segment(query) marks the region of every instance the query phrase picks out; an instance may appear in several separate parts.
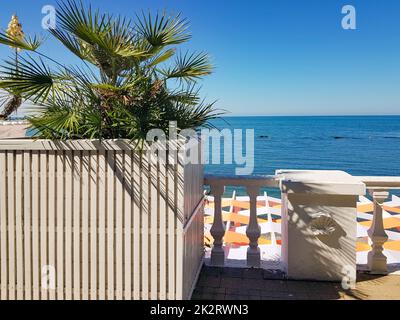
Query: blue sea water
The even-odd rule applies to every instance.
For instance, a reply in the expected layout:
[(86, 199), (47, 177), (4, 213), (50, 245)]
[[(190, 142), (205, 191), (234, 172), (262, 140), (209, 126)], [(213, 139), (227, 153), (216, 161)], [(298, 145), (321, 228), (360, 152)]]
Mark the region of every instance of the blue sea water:
[[(400, 116), (318, 116), (312, 117), (300, 116), (298, 117), (229, 117), (216, 120), (212, 123), (219, 129), (227, 128), (232, 129), (255, 129), (255, 135), (254, 174), (274, 174), (276, 169), (305, 169), (328, 170), (343, 170), (353, 175), (368, 176), (400, 176)], [(205, 172), (211, 174), (235, 174), (235, 165), (206, 165)]]

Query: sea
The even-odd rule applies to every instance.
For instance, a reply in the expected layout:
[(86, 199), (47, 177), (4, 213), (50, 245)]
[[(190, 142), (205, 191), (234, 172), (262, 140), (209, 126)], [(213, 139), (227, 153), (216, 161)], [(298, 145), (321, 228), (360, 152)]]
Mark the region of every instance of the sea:
[[(226, 117), (215, 120), (211, 123), (218, 129), (243, 129), (243, 145), (245, 145), (244, 136), (245, 129), (254, 129), (254, 175), (273, 175), (277, 169), (342, 170), (352, 175), (361, 176), (400, 176), (400, 116), (277, 116), (255, 116), (253, 117)], [(205, 166), (206, 174), (233, 175), (238, 165), (234, 164), (210, 164)]]

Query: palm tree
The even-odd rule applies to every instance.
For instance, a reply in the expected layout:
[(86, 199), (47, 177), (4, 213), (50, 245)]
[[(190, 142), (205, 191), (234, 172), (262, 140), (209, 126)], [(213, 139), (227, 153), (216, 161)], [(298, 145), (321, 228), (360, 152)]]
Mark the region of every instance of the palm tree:
[(36, 37), (20, 39), (0, 32), (0, 43), (35, 53), (20, 58), (17, 69), (15, 61), (6, 61), (2, 67), (0, 82), (0, 88), (9, 92), (18, 92), (22, 98), (36, 104), (40, 110), (39, 114), (28, 118), (38, 138), (51, 139), (95, 139), (125, 138), (137, 141), (143, 141), (148, 131), (154, 128), (159, 128), (167, 131), (169, 122), (176, 121), (179, 129), (194, 128), (209, 125), (209, 120), (217, 117), (222, 113), (214, 109), (214, 103), (206, 103), (200, 99), (197, 80), (211, 73), (213, 68), (207, 53), (178, 53), (176, 46), (186, 42), (191, 38), (188, 32), (188, 22), (179, 15), (169, 16), (165, 13), (156, 15), (146, 14), (137, 15), (135, 21), (122, 17), (99, 13), (81, 2), (67, 1), (59, 5), (57, 19), (57, 28), (49, 30), (50, 34), (58, 40), (70, 51), (82, 61), (82, 65), (71, 67), (59, 62), (40, 51), (42, 41)]

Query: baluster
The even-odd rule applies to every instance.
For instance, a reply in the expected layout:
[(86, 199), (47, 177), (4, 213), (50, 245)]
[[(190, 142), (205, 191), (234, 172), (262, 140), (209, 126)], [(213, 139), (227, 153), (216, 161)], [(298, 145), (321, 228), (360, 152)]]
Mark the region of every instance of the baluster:
[(369, 269), (372, 274), (386, 274), (388, 270), (387, 269), (387, 257), (383, 253), (383, 246), (388, 240), (388, 236), (385, 231), (384, 227), (383, 218), (383, 211), (382, 206), (384, 202), (389, 196), (389, 192), (383, 191), (371, 191), (370, 193), (373, 198), (374, 204), (373, 222), (371, 227), (368, 231), (368, 234), (371, 239), (372, 243), (372, 250), (368, 254), (368, 263)]
[(247, 186), (247, 192), (250, 198), (250, 219), (249, 224), (246, 231), (246, 234), (250, 241), (249, 247), (247, 251), (247, 263), (248, 267), (260, 267), (260, 249), (258, 245), (258, 240), (261, 235), (261, 229), (258, 223), (257, 210), (257, 197), (259, 193), (259, 186)]
[(211, 192), (214, 197), (214, 220), (213, 225), (210, 232), (214, 239), (213, 248), (211, 254), (211, 265), (216, 266), (224, 266), (225, 262), (225, 253), (223, 247), (223, 238), (225, 234), (225, 228), (223, 223), (222, 214), (222, 195), (224, 194), (225, 188), (223, 185), (215, 184), (211, 184)]

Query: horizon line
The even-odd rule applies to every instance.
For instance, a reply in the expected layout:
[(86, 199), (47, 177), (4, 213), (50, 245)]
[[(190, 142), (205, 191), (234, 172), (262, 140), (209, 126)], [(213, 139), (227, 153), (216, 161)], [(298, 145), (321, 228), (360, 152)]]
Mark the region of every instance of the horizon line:
[(229, 117), (388, 117), (392, 116), (395, 117), (399, 117), (400, 113), (398, 114), (228, 114), (220, 116), (224, 118)]

